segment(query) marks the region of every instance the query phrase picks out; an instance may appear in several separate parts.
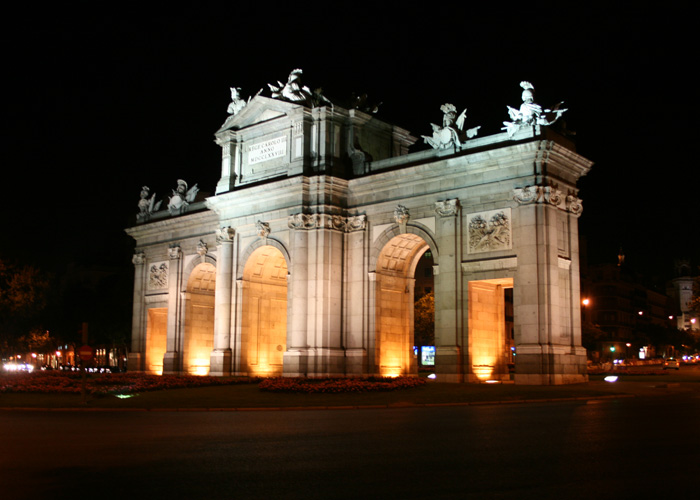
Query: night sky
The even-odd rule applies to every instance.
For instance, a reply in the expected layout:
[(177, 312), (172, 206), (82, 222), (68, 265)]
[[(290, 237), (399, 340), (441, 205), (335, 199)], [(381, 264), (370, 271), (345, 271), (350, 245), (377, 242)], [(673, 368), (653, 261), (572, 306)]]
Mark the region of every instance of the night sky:
[(241, 87), (244, 98), (286, 77), (293, 68), (304, 69), (303, 83), (313, 89), (323, 87), (326, 96), (340, 104), (354, 92), (382, 102), (378, 117), (410, 130), (414, 136), (430, 135), (430, 123), (441, 123), (440, 105), (449, 102), (468, 110), (467, 127), (481, 125), (480, 136), (496, 134), (507, 117), (506, 106), (519, 107), (522, 79), (534, 83), (537, 102), (547, 107), (565, 100), (567, 127), (576, 132), (578, 152), (596, 163), (580, 184), (584, 208), (579, 226), (587, 241), (590, 262), (614, 261), (621, 245), (630, 264), (647, 273), (670, 273), (675, 258), (692, 258), (698, 264), (698, 186), (696, 81), (690, 75), (697, 63), (694, 14), (681, 10), (644, 10), (636, 6), (618, 10), (543, 10), (524, 4), (518, 9), (471, 7), (471, 1), (433, 13), (426, 1), (418, 9), (397, 1), (386, 7), (356, 2), (335, 9), (323, 4), (289, 2), (283, 9), (262, 1), (245, 8), (234, 2), (198, 2), (196, 8), (152, 1), (147, 8), (79, 1), (80, 7), (60, 5), (4, 14), (2, 22), (4, 82), (1, 147), (6, 186), (1, 220), (0, 256), (42, 266), (60, 266), (72, 262), (121, 266), (130, 273), (133, 244), (122, 230), (134, 222), (141, 185), (147, 185), (165, 200), (179, 177), (213, 194), (220, 172), (220, 151), (212, 136), (226, 118), (231, 86)]

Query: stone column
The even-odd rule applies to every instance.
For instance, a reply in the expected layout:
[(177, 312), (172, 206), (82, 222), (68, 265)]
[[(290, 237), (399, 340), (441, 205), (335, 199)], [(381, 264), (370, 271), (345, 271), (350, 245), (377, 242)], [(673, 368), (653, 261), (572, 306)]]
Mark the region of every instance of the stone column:
[(210, 359), (210, 374), (216, 376), (227, 376), (231, 374), (232, 351), (231, 346), (232, 291), (233, 281), (232, 269), (233, 265), (233, 241), (236, 233), (232, 228), (226, 227), (217, 231), (218, 252), (215, 297), (215, 307), (214, 344)]
[(138, 252), (131, 258), (134, 265), (134, 285), (133, 300), (131, 349), (128, 355), (128, 367), (129, 371), (144, 371), (146, 336), (144, 302), (144, 291), (146, 276), (145, 256), (143, 252)]
[(168, 280), (168, 309), (167, 330), (166, 351), (163, 362), (163, 374), (173, 374), (181, 372), (180, 341), (181, 334), (180, 313), (181, 306), (180, 293), (182, 274), (182, 250), (179, 246), (171, 246), (168, 251), (170, 262)]
[(439, 254), (437, 263), (434, 267), (435, 283), (435, 317), (436, 373), (439, 381), (448, 382), (464, 382), (464, 376), (464, 344), (463, 309), (465, 305), (462, 301), (461, 268), (462, 238), (460, 222), (460, 200), (454, 199), (436, 203), (435, 210), (438, 217), (436, 232)]
[(237, 375), (242, 375), (242, 330), (243, 304), (242, 306), (243, 296), (244, 282), (242, 278), (235, 279), (235, 286), (233, 292), (235, 295), (232, 306), (232, 333), (233, 337), (232, 348), (232, 374)]
[(367, 275), (368, 304), (367, 311), (367, 331), (376, 333), (373, 335), (369, 335), (367, 342), (367, 353), (368, 375), (380, 375), (380, 362), (377, 350), (378, 316), (378, 309), (377, 301), (378, 289), (380, 285), (376, 272), (369, 272)]
[(347, 232), (345, 236), (344, 268), (344, 277), (345, 287), (343, 291), (344, 329), (344, 343), (346, 362), (346, 374), (355, 376), (367, 374), (367, 319), (368, 309), (366, 280), (368, 263), (368, 237), (366, 217), (362, 215), (348, 218)]
[(307, 323), (309, 264), (308, 231), (304, 229), (303, 213), (298, 215), (290, 217), (289, 226), (291, 230), (290, 247), (291, 258), (292, 262), (288, 263), (288, 269), (291, 278), (288, 282), (288, 344), (287, 349), (283, 356), (283, 368), (285, 376), (307, 376), (308, 345), (307, 334)]

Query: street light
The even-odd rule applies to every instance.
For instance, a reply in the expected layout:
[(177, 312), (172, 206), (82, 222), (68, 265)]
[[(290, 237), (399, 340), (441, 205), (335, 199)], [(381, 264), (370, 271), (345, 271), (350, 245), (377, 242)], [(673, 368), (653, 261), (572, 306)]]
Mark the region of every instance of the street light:
[(587, 307), (589, 306), (591, 302), (589, 298), (584, 298), (582, 301), (582, 307), (583, 305), (582, 312), (583, 320), (584, 322), (587, 321), (586, 314)]

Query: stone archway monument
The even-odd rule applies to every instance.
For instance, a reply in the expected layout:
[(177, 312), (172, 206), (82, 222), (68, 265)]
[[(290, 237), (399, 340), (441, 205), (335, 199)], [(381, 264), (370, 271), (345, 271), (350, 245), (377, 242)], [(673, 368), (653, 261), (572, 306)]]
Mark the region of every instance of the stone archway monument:
[(480, 127), (465, 127), (466, 114), (450, 104), (442, 105), (442, 125), (432, 125), (432, 136), (423, 136), (429, 148), (409, 154), (416, 140), (408, 131), (377, 119), (364, 99), (345, 109), (301, 85), (301, 70), (293, 70), (285, 84), (270, 85), (271, 97), (259, 94), (243, 100), (241, 89), (233, 89), (228, 118), (214, 136), (222, 151), (221, 175), (213, 196), (198, 198), (198, 188), (179, 179), (168, 206), (177, 198), (178, 210), (164, 209), (144, 185), (136, 224), (127, 231), (136, 241), (133, 333), (129, 369), (171, 372), (185, 371), (182, 349), (186, 325), (198, 324), (188, 300), (188, 286), (205, 261), (215, 275), (213, 305), (213, 337), (209, 349), (211, 375), (266, 373), (308, 377), (416, 375), (417, 364), (413, 348), (413, 294), (417, 261), (426, 250), (432, 254), (435, 309), (435, 366), (437, 381), (466, 382), (513, 379), (521, 384), (561, 384), (587, 381), (585, 351), (581, 346), (578, 221), (581, 210), (576, 181), (590, 170), (591, 162), (578, 155), (571, 140), (550, 128), (565, 110), (559, 106), (546, 110), (534, 102), (534, 86), (523, 81), (522, 106), (510, 109), (502, 132), (484, 136)]

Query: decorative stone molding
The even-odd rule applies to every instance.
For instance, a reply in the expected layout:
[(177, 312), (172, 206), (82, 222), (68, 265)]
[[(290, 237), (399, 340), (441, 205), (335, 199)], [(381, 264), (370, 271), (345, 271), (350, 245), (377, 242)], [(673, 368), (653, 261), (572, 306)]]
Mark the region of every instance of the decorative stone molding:
[(435, 213), (441, 217), (449, 217), (457, 215), (460, 207), (458, 199), (453, 199), (451, 200), (439, 201), (435, 203)]
[(581, 215), (583, 209), (582, 204), (582, 200), (572, 194), (568, 194), (566, 198), (566, 210), (574, 215), (579, 216)]
[(288, 227), (291, 229), (317, 229), (318, 215), (316, 214), (308, 214), (299, 213), (288, 216)]
[(346, 231), (351, 232), (365, 230), (366, 226), (366, 215), (361, 215), (357, 216), (351, 216), (347, 218)]
[(402, 205), (398, 205), (394, 210), (394, 218), (397, 224), (406, 224), (410, 218), (410, 214), (408, 208)]
[(197, 254), (200, 255), (201, 261), (202, 263), (205, 262), (205, 257), (208, 252), (208, 246), (204, 241), (200, 240), (197, 245)]
[(571, 193), (566, 196), (560, 191), (555, 183), (550, 185), (532, 186), (528, 186), (524, 188), (517, 188), (513, 190), (513, 198), (518, 204), (522, 205), (538, 203), (543, 204), (548, 204), (560, 209), (579, 216), (582, 211), (582, 201)]
[(293, 136), (302, 136), (303, 134), (303, 121), (299, 120), (292, 123)]
[(461, 266), (463, 274), (468, 274), (482, 272), (488, 272), (502, 270), (516, 270), (518, 265), (517, 261), (517, 257), (508, 257), (504, 258), (483, 260), (479, 261), (463, 262)]
[(288, 227), (291, 229), (303, 229), (307, 230), (320, 229), (330, 229), (345, 232), (350, 232), (364, 230), (366, 226), (366, 216), (364, 215), (345, 217), (339, 215), (317, 214), (306, 214), (300, 213), (289, 216), (288, 221)]
[(176, 260), (180, 258), (182, 253), (182, 252), (181, 248), (179, 244), (172, 244), (168, 249), (168, 256), (170, 260)]
[(261, 221), (257, 221), (256, 224), (257, 235), (264, 239), (267, 238), (270, 233), (270, 224), (266, 222)]
[(235, 236), (235, 230), (229, 226), (230, 227), (223, 227), (216, 230), (216, 237), (217, 243), (232, 242)]
[(143, 265), (145, 262), (145, 254), (142, 252), (136, 252), (132, 257), (132, 264), (137, 265)]

